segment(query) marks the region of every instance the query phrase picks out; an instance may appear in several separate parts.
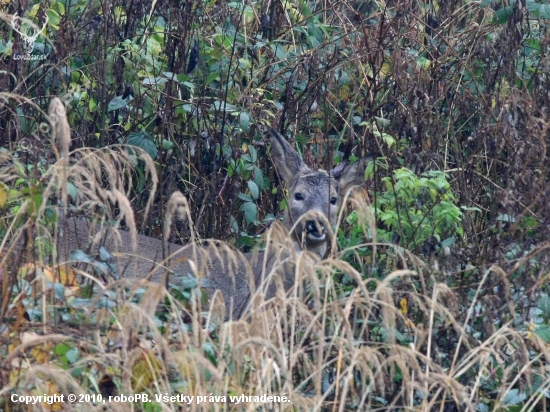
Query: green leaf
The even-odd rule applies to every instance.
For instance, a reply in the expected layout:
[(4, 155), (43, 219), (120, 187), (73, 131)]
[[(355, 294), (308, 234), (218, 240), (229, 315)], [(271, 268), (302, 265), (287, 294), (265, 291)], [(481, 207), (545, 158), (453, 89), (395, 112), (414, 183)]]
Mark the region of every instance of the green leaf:
[(97, 108), (97, 104), (95, 100), (92, 98), (90, 98), (88, 102), (89, 113), (90, 112), (91, 113), (95, 112)]
[(538, 306), (543, 312), (547, 317), (550, 317), (550, 298), (548, 295), (544, 295), (539, 299)]
[(55, 346), (53, 351), (55, 355), (62, 356), (64, 355), (72, 348), (66, 344), (62, 343)]
[(164, 77), (147, 77), (142, 80), (142, 83), (145, 85), (159, 85), (164, 84), (168, 82), (168, 79)]
[(117, 96), (111, 100), (108, 105), (108, 112), (115, 111), (113, 110), (118, 110), (126, 106), (134, 98), (131, 96), (129, 96), (125, 99), (122, 98), (122, 96)]
[(387, 119), (380, 117), (376, 117), (375, 115), (375, 119), (378, 125), (378, 126), (383, 127), (388, 127), (391, 125), (391, 121)]
[(450, 237), (441, 242), (441, 246), (444, 247), (450, 247), (454, 244), (455, 240), (455, 237)]
[(257, 199), (259, 196), (259, 189), (257, 185), (254, 181), (248, 181), (248, 186), (253, 199)]
[(67, 184), (67, 190), (70, 197), (75, 201), (78, 194), (78, 189), (73, 183), (69, 182)]
[(27, 119), (22, 109), (18, 106), (16, 109), (17, 117), (18, 117), (21, 128), (22, 133), (24, 134), (28, 134), (30, 133)]
[(233, 231), (237, 233), (239, 230), (238, 223), (234, 215), (230, 215), (230, 225)]
[(504, 400), (504, 404), (507, 405), (516, 405), (525, 400), (527, 396), (525, 392), (520, 392), (519, 389), (510, 389), (505, 395)]
[(543, 19), (550, 19), (550, 4), (540, 4), (539, 13), (540, 17)]
[(492, 23), (501, 24), (507, 23), (510, 16), (512, 16), (513, 12), (513, 8), (512, 6), (508, 6), (503, 8), (496, 11), (493, 17)]
[(79, 352), (77, 348), (75, 347), (74, 347), (67, 351), (65, 355), (70, 364), (72, 364), (76, 362), (76, 361), (79, 357)]
[(246, 202), (253, 202), (253, 199), (249, 196), (243, 193), (239, 193), (238, 196), (238, 198)]
[(485, 404), (479, 403), (477, 404), (476, 405), (476, 411), (479, 412), (489, 412), (489, 407)]
[(255, 163), (257, 160), (258, 154), (257, 156), (257, 151), (253, 146), (249, 145), (248, 148), (250, 153), (251, 161), (251, 162)]
[[(9, 54), (8, 52), (12, 50), (13, 44), (12, 40), (7, 42), (0, 42), (0, 53), (3, 54)], [(0, 71), (0, 73), (7, 74), (7, 72), (5, 71)]]
[(69, 256), (69, 261), (74, 261), (78, 262), (91, 263), (93, 262), (93, 259), (84, 252), (81, 250), (77, 249), (72, 251), (71, 252)]
[(245, 133), (249, 132), (250, 128), (250, 116), (245, 112), (241, 112), (239, 116), (239, 124), (241, 128)]
[(535, 329), (534, 333), (546, 342), (546, 343), (550, 343), (550, 326), (546, 325), (541, 325)]
[(541, 4), (534, 2), (536, 1), (528, 0), (527, 3), (527, 9), (531, 12), (535, 13), (539, 11)]
[(152, 140), (148, 139), (148, 134), (144, 132), (137, 132), (135, 133), (131, 133), (128, 138), (127, 144), (130, 145), (135, 146), (140, 148), (146, 152), (154, 159), (158, 156), (158, 150), (155, 144)]
[(53, 285), (53, 286), (55, 297), (58, 300), (64, 300), (65, 289), (63, 285), (59, 283), (48, 283), (48, 285)]
[(257, 206), (252, 202), (246, 202), (241, 206), (240, 210), (244, 212), (244, 216), (247, 223), (250, 224), (254, 222), (256, 220), (257, 216)]
[(209, 74), (206, 81), (206, 85), (208, 85), (213, 82), (216, 81), (220, 81), (220, 77), (218, 72), (214, 72)]
[(254, 181), (260, 190), (262, 190), (264, 187), (264, 180), (262, 172), (260, 168), (256, 166), (255, 165), (253, 171), (254, 177)]
[(101, 246), (99, 249), (99, 258), (103, 261), (105, 262), (113, 258), (113, 256), (105, 247)]
[(67, 300), (68, 305), (73, 308), (87, 308), (91, 307), (92, 303), (92, 299), (77, 298), (73, 298)]
[(48, 21), (49, 19), (48, 24), (51, 25), (57, 29), (59, 29), (59, 25), (61, 21), (61, 16), (55, 10), (51, 9), (47, 10)]
[(220, 101), (215, 101), (212, 105), (212, 110), (221, 111), (231, 112), (235, 112), (239, 110), (237, 108), (234, 104), (227, 103)]

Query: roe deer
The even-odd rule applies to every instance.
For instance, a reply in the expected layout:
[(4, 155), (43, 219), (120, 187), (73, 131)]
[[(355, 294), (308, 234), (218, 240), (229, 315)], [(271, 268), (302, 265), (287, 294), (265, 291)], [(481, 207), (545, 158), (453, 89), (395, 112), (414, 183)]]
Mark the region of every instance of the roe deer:
[[(272, 129), (270, 138), (275, 166), (280, 178), (285, 181), (289, 193), (283, 224), (290, 233), (291, 245), (286, 249), (280, 246), (274, 247), (268, 243), (265, 251), (245, 255), (235, 250), (220, 246), (198, 247), (194, 244), (182, 246), (170, 243), (164, 245), (165, 255), (171, 254), (170, 259), (161, 262), (163, 254), (163, 241), (140, 235), (135, 239), (127, 231), (116, 231), (114, 237), (105, 244), (108, 250), (115, 252), (119, 273), (124, 273), (124, 277), (159, 280), (167, 267), (173, 272), (182, 275), (194, 273), (207, 279), (203, 285), (211, 298), (217, 289), (223, 293), (227, 316), (236, 319), (243, 315), (256, 290), (264, 290), (268, 299), (275, 295), (275, 284), (272, 278), (272, 271), (279, 275), (286, 291), (294, 285), (295, 265), (288, 263), (291, 254), (302, 251), (310, 252), (318, 260), (324, 258), (329, 250), (332, 228), (336, 224), (338, 210), (349, 187), (364, 181), (364, 159), (352, 165), (347, 165), (345, 161), (330, 172), (310, 169), (281, 134)], [(59, 254), (62, 261), (68, 258), (70, 250), (88, 248), (90, 235), (97, 233), (97, 227), (86, 221), (66, 218), (61, 220)], [(132, 246), (133, 242), (137, 243), (136, 251)], [(287, 263), (281, 264), (285, 259)]]

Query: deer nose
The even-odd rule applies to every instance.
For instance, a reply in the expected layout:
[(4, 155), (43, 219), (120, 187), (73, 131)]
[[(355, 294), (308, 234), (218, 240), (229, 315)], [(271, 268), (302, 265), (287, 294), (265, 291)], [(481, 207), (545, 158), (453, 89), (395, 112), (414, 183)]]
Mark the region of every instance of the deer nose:
[(317, 242), (324, 241), (326, 237), (325, 229), (323, 225), (319, 221), (315, 220), (307, 220), (306, 223), (306, 235), (308, 240)]

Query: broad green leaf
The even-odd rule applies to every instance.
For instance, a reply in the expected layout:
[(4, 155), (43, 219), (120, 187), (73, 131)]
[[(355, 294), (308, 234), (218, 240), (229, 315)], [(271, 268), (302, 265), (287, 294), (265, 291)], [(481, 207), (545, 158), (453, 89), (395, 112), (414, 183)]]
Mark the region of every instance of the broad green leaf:
[[(47, 10), (48, 20), (49, 18), (48, 24), (55, 28), (57, 30), (59, 29), (59, 25), (61, 21), (61, 17), (58, 12), (52, 9)], [(44, 23), (39, 23), (39, 27), (43, 27), (40, 25)]]
[(538, 306), (547, 317), (550, 317), (550, 298), (548, 295), (544, 295), (539, 299)]
[(212, 110), (221, 111), (231, 112), (235, 112), (239, 110), (237, 108), (235, 105), (217, 100), (212, 105)]
[(244, 112), (244, 111), (239, 114), (239, 123), (241, 128), (245, 133), (249, 132), (250, 128), (250, 117), (247, 112)]
[(78, 194), (78, 189), (73, 183), (69, 182), (67, 184), (67, 190), (70, 197), (75, 201)]
[(508, 6), (500, 9), (496, 11), (493, 17), (493, 21), (491, 22), (498, 24), (502, 24), (507, 23), (509, 18), (513, 13), (513, 8), (512, 6)]
[(164, 77), (147, 77), (142, 80), (142, 83), (145, 85), (157, 85), (164, 84), (168, 82), (168, 79)]
[(246, 202), (241, 206), (240, 210), (244, 212), (244, 216), (247, 223), (250, 224), (254, 222), (256, 220), (257, 216), (257, 206), (252, 202)]
[(24, 134), (28, 134), (30, 133), (27, 119), (22, 109), (18, 106), (16, 109), (17, 117), (19, 121), (21, 128), (22, 133)]
[(129, 96), (125, 99), (122, 98), (122, 96), (117, 96), (111, 100), (108, 105), (108, 112), (115, 111), (113, 110), (118, 110), (126, 106), (134, 98), (131, 96)]
[(391, 121), (387, 119), (381, 117), (377, 117), (375, 116), (376, 121), (379, 126), (382, 127), (388, 127), (391, 125)]
[(253, 199), (248, 195), (243, 193), (239, 193), (238, 196), (238, 198), (246, 202), (253, 202)]
[(93, 259), (84, 252), (81, 250), (72, 250), (69, 256), (69, 261), (74, 261), (78, 262), (91, 263), (93, 262)]
[(142, 149), (146, 152), (154, 159), (158, 156), (158, 150), (154, 142), (148, 138), (149, 134), (142, 132), (137, 132), (135, 133), (131, 133), (128, 138), (127, 144), (138, 147)]
[(63, 343), (55, 346), (53, 351), (56, 355), (61, 356), (65, 355), (71, 348), (69, 345)]
[(540, 4), (539, 13), (540, 17), (544, 19), (550, 19), (550, 4)]
[(249, 150), (250, 154), (251, 162), (254, 163), (257, 161), (257, 151), (253, 146), (249, 146)]
[(527, 3), (527, 9), (531, 12), (535, 13), (539, 11), (541, 4), (534, 2), (536, 1), (528, 0)]
[(263, 175), (261, 169), (256, 166), (255, 165), (253, 171), (254, 177), (254, 181), (260, 190), (262, 190), (264, 187), (264, 180)]
[(67, 351), (65, 355), (70, 364), (72, 364), (77, 361), (79, 357), (79, 353), (78, 348), (74, 347)]
[(255, 182), (253, 181), (248, 181), (248, 186), (253, 199), (257, 199), (259, 196), (259, 189)]
[(527, 396), (525, 392), (520, 392), (519, 389), (510, 389), (505, 395), (504, 400), (504, 404), (507, 405), (516, 405), (518, 404), (527, 398)]
[(550, 343), (550, 326), (546, 325), (541, 325), (535, 329), (534, 333), (546, 342), (546, 343)]

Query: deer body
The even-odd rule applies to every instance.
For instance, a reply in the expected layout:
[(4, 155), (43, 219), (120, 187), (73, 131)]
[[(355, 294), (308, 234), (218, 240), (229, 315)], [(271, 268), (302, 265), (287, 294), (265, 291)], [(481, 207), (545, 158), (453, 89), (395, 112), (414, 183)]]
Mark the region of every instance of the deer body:
[[(276, 289), (273, 274), (279, 275), (285, 290), (290, 289), (294, 283), (296, 266), (288, 261), (296, 262), (291, 257), (297, 253), (306, 252), (312, 262), (324, 258), (328, 251), (332, 228), (336, 223), (338, 209), (347, 190), (353, 185), (363, 180), (363, 161), (350, 166), (340, 165), (329, 173), (318, 170), (311, 170), (300, 158), (298, 154), (278, 132), (272, 131), (271, 141), (273, 158), (277, 172), (287, 185), (289, 194), (283, 223), (290, 235), (285, 242), (274, 247), (268, 243), (265, 251), (245, 255), (226, 246), (213, 245), (208, 246), (165, 244), (163, 254), (163, 241), (137, 234), (137, 249), (132, 248), (133, 240), (129, 232), (117, 231), (115, 236), (105, 244), (107, 250), (115, 252), (119, 273), (126, 277), (159, 281), (166, 272), (166, 268), (175, 273), (182, 275), (190, 273), (206, 279), (203, 286), (211, 298), (217, 289), (222, 292), (228, 317), (239, 318), (244, 314), (255, 292), (265, 292), (267, 300), (275, 295)], [(97, 233), (97, 228), (91, 227), (88, 221), (65, 219), (61, 232), (59, 253), (62, 260), (68, 259), (70, 249), (87, 249), (91, 234)], [(163, 256), (170, 257), (163, 261)]]

